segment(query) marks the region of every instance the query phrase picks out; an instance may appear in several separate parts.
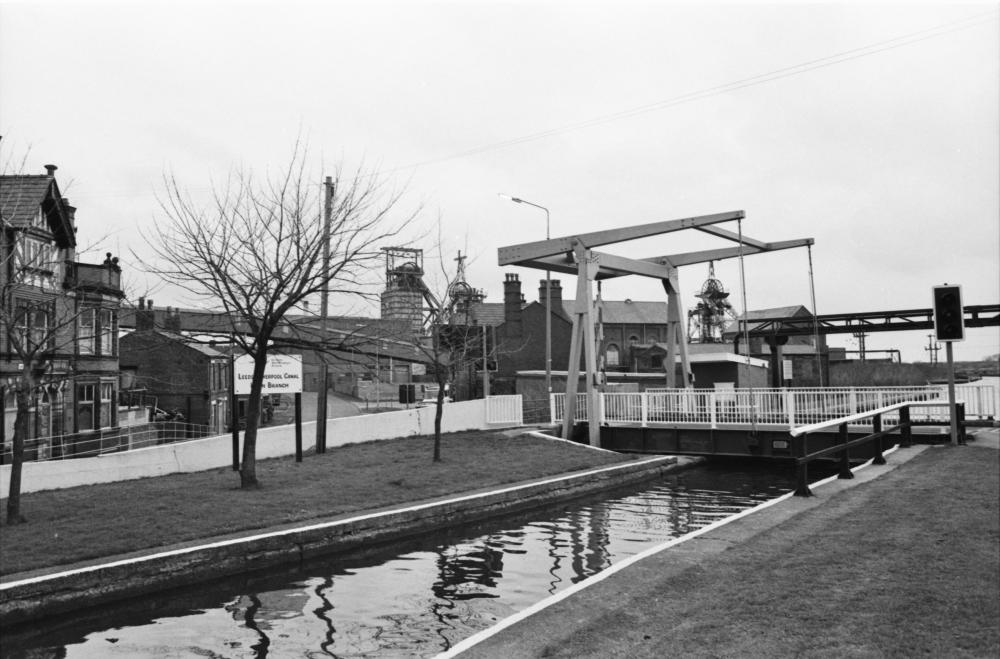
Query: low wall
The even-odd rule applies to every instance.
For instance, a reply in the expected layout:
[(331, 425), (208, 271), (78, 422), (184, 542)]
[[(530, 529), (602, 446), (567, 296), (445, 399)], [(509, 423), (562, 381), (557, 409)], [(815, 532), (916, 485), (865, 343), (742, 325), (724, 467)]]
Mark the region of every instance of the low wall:
[[(87, 458), (23, 463), (21, 493), (158, 476), (181, 472), (193, 472), (232, 465), (232, 443), (230, 433), (187, 442), (169, 444)], [(327, 447), (333, 447), (366, 441), (433, 434), (435, 409), (431, 406), (401, 411), (332, 419), (327, 420)], [(446, 404), (442, 418), (442, 432), (449, 432), (504, 427), (497, 424), (486, 424), (485, 402), (481, 399)], [(259, 429), (256, 455), (259, 460), (295, 454), (295, 425)], [(315, 421), (301, 423), (304, 449), (315, 445)], [(11, 465), (1, 465), (0, 470), (0, 496), (7, 497)]]

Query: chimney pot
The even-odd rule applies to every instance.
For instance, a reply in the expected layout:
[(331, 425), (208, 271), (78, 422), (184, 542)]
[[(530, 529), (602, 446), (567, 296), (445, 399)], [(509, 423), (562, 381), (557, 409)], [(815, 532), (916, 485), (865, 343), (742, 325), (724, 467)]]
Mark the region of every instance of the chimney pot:
[(49, 178), (53, 178), (55, 173), (58, 168), (55, 164), (48, 164), (43, 166), (46, 170)]

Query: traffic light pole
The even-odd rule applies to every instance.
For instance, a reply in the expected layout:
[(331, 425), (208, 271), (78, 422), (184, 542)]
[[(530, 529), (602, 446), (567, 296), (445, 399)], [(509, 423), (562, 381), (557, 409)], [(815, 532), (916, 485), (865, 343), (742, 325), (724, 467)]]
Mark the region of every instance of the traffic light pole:
[(933, 309), (934, 317), (935, 338), (939, 341), (946, 343), (946, 349), (949, 407), (950, 425), (950, 445), (955, 445), (961, 443), (958, 433), (958, 426), (952, 342), (964, 340), (965, 336), (964, 319), (964, 311), (961, 300), (961, 286), (944, 284), (932, 288), (934, 305)]
[(952, 341), (947, 341), (946, 346), (947, 370), (950, 425), (950, 442), (952, 446), (959, 444), (955, 383)]

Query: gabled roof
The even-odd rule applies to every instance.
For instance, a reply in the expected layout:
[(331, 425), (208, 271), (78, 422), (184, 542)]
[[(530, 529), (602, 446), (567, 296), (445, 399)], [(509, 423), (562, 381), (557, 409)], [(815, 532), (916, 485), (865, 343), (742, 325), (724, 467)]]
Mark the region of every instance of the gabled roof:
[[(470, 323), (494, 327), (503, 324), (505, 320), (505, 307), (504, 303), (492, 303), (478, 302), (470, 305), (468, 315)], [(464, 314), (458, 314), (459, 316), (464, 318)]]
[[(610, 300), (602, 300), (601, 303), (603, 323), (624, 324), (667, 324), (667, 307), (666, 302), (652, 301), (638, 301), (626, 300), (622, 301)], [(568, 316), (572, 319), (573, 315), (575, 302), (571, 300), (564, 300), (563, 305)]]
[[(794, 305), (782, 307), (772, 308), (757, 310), (752, 310), (745, 315), (746, 320), (751, 321), (769, 318), (806, 317), (811, 317), (812, 313), (803, 305)], [(736, 320), (728, 321), (725, 326), (724, 331), (724, 335), (730, 335), (742, 330), (737, 321), (744, 319), (744, 314), (740, 314)], [(747, 327), (748, 331), (753, 331), (763, 325), (750, 322)]]
[(75, 236), (67, 205), (63, 202), (55, 179), (47, 175), (0, 175), (0, 217), (6, 225), (21, 228), (26, 228), (31, 226), (40, 208), (45, 214), (48, 226), (60, 247), (68, 247), (75, 246)]
[(127, 343), (140, 340), (144, 337), (155, 336), (161, 337), (169, 341), (178, 343), (207, 357), (212, 358), (227, 357), (228, 353), (224, 352), (217, 348), (199, 341), (190, 337), (175, 332), (162, 330), (140, 330), (124, 335), (121, 340)]

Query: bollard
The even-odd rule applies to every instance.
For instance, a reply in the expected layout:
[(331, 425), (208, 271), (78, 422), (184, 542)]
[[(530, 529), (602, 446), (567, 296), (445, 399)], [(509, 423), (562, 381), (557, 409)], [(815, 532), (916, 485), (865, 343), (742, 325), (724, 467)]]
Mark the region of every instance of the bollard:
[(799, 447), (797, 463), (797, 484), (794, 496), (801, 496), (806, 497), (813, 496), (808, 484), (808, 467), (806, 459), (807, 451), (807, 434), (803, 434), (797, 438)]
[[(883, 453), (883, 448), (882, 437), (878, 436), (875, 440), (875, 456), (873, 460), (873, 464), (878, 465), (885, 465), (886, 463)], [(876, 414), (873, 418), (873, 434), (880, 435), (882, 431), (882, 421), (881, 414)]]
[(957, 443), (960, 445), (966, 445), (965, 407), (965, 403), (958, 403), (956, 406), (957, 428)]
[(850, 463), (849, 448), (846, 446), (849, 440), (848, 427), (846, 423), (839, 425), (838, 431), (841, 443), (845, 446), (841, 452), (840, 469), (838, 476), (839, 479), (853, 479), (854, 475), (850, 468)]
[(912, 447), (912, 429), (910, 419), (910, 410), (909, 406), (905, 406), (900, 409), (901, 442), (901, 447)]

